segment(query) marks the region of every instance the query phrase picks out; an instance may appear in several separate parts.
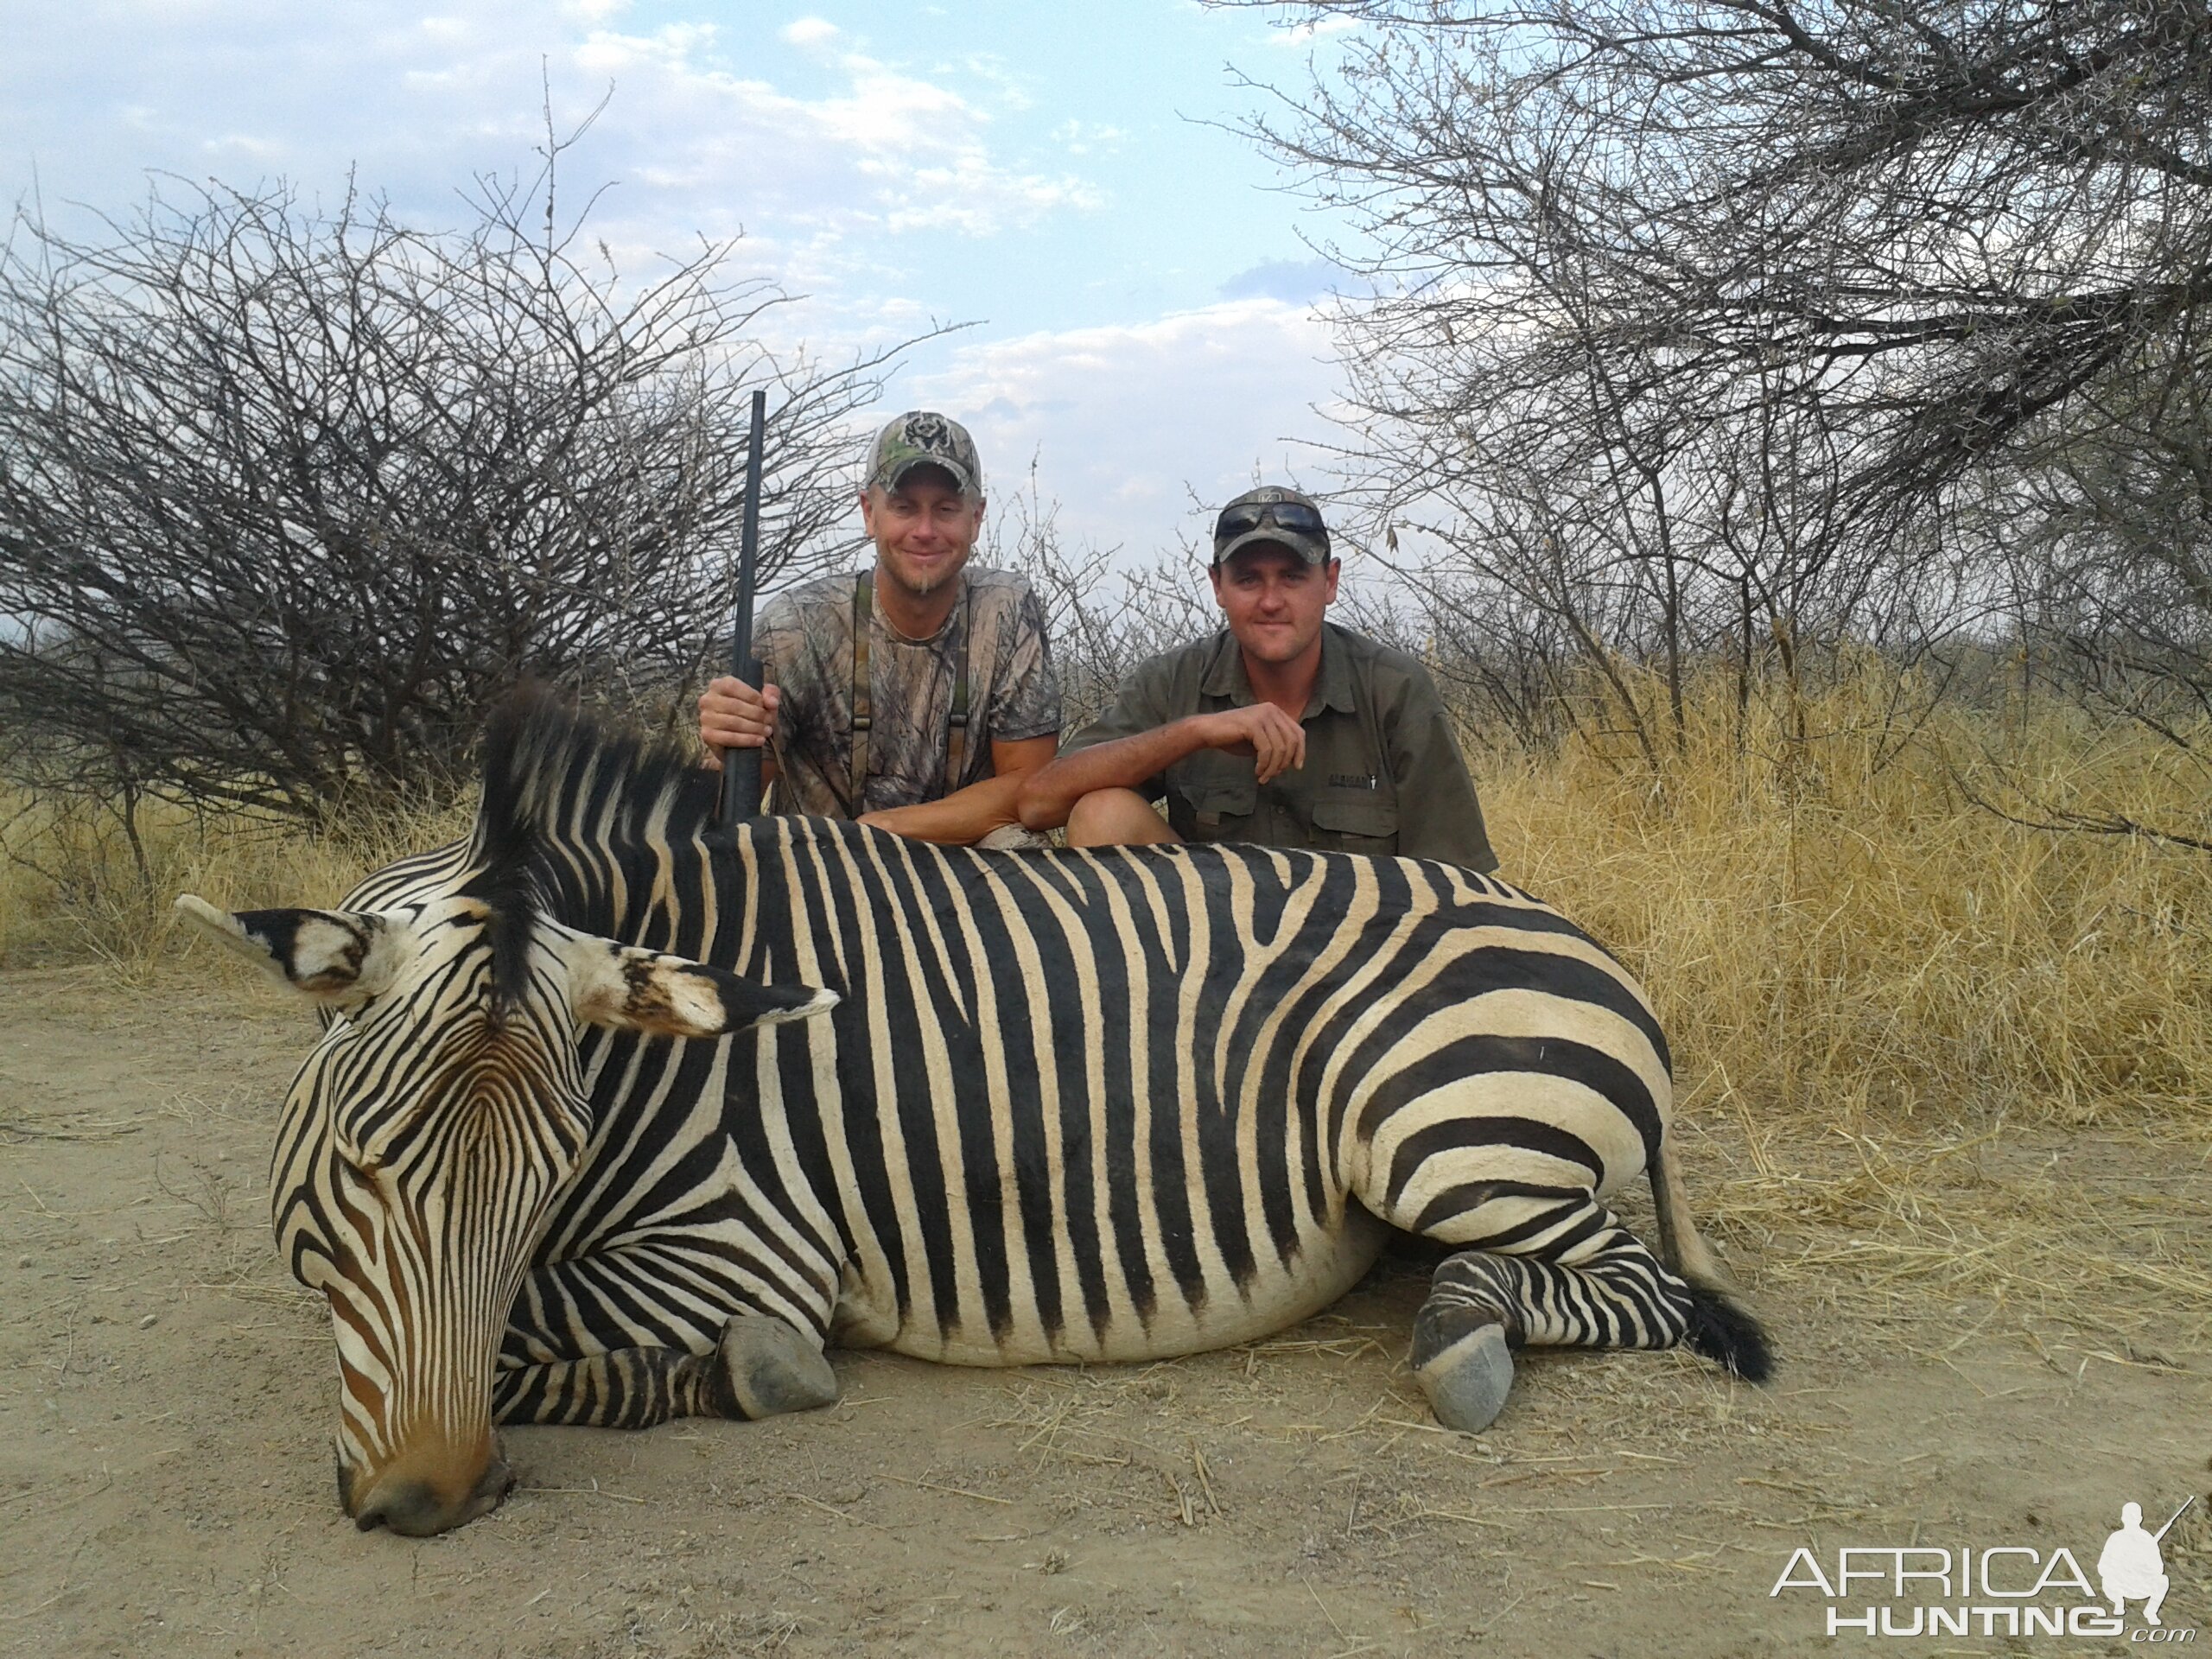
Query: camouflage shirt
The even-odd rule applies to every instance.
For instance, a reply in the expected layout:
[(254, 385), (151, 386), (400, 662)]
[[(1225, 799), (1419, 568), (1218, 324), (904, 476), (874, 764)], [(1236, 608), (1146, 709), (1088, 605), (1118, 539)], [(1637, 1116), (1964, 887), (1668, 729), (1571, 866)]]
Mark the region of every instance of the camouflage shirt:
[[(842, 818), (934, 800), (994, 774), (990, 744), (1056, 734), (1061, 724), (1061, 693), (1052, 663), (1040, 604), (1026, 582), (1013, 573), (970, 567), (963, 572), (963, 594), (943, 628), (931, 639), (911, 640), (891, 628), (877, 603), (869, 607), (868, 775), (861, 803), (852, 802), (855, 575), (823, 578), (785, 592), (766, 604), (755, 627), (754, 647), (767, 679), (781, 688), (776, 746), (779, 809)], [(959, 658), (965, 650), (969, 713), (960, 777), (947, 778), (950, 722)]]
[[(1497, 868), (1474, 787), (1432, 677), (1416, 658), (1355, 633), (1325, 623), (1319, 671), (1302, 720), (1306, 739), (1306, 765), (1260, 786), (1254, 758), (1199, 749), (1138, 787), (1153, 800), (1165, 799), (1170, 824), (1185, 842), (1249, 842), (1319, 851), (1344, 851), (1443, 860), (1485, 874)], [(1141, 663), (1122, 684), (1113, 708), (1068, 741), (1065, 753), (1135, 734), (1190, 715), (1251, 705), (1255, 699), (1238, 646), (1226, 631)]]

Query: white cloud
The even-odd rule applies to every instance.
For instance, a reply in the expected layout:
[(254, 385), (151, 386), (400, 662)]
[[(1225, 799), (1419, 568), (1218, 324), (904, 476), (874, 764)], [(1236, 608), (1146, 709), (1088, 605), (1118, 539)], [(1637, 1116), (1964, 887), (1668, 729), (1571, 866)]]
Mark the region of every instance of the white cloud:
[(1070, 118), (1054, 129), (1051, 137), (1071, 155), (1084, 156), (1097, 149), (1112, 151), (1128, 136), (1125, 129)]
[(1354, 284), (1353, 274), (1325, 257), (1312, 257), (1305, 260), (1268, 260), (1232, 275), (1221, 284), (1220, 294), (1224, 300), (1262, 296), (1294, 302), (1310, 302)]
[(1035, 223), (1048, 213), (1096, 207), (1099, 194), (1081, 179), (1008, 167), (994, 154), (987, 137), (991, 116), (953, 89), (855, 53), (835, 60), (846, 85), (825, 98), (802, 99), (721, 66), (719, 31), (711, 24), (671, 24), (644, 35), (595, 30), (573, 51), (576, 67), (617, 85), (617, 98), (601, 126), (621, 136), (641, 158), (636, 175), (663, 191), (687, 193), (728, 213), (728, 203), (741, 200), (789, 223), (856, 236), (940, 227), (981, 238)]
[(610, 73), (647, 68), (680, 74), (694, 73), (690, 60), (695, 54), (713, 48), (720, 32), (715, 24), (705, 22), (677, 22), (666, 24), (649, 35), (627, 35), (607, 29), (594, 29), (573, 52), (573, 61), (585, 69)]
[(239, 156), (260, 165), (280, 162), (285, 152), (282, 143), (245, 133), (227, 133), (211, 137), (203, 141), (202, 149), (211, 156)]
[(1003, 60), (991, 54), (968, 56), (963, 65), (967, 73), (993, 88), (1000, 105), (1008, 111), (1022, 111), (1034, 107), (1036, 100), (1027, 80), (1007, 67)]
[(877, 155), (912, 152), (915, 149), (955, 149), (972, 145), (972, 134), (989, 118), (948, 88), (888, 70), (873, 60), (855, 55), (843, 60), (852, 79), (849, 95), (804, 106), (837, 140)]
[(817, 287), (905, 257), (895, 238), (913, 229), (987, 238), (1098, 206), (1102, 197), (1063, 151), (1047, 167), (1014, 154), (992, 130), (1002, 85), (953, 67), (928, 74), (853, 51), (853, 37), (827, 19), (806, 14), (780, 27), (782, 40), (815, 54), (831, 79), (820, 92), (796, 94), (769, 78), (770, 29), (689, 18), (645, 24), (620, 0), (483, 0), (425, 11), (378, 0), (342, 9), (343, 22), (273, 8), (273, 0), (206, 0), (188, 16), (159, 12), (89, 53), (81, 29), (54, 8), (36, 13), (0, 59), (0, 175), (28, 183), (34, 165), (52, 196), (114, 207), (138, 192), (143, 168), (289, 176), (315, 193), (339, 188), (352, 168), (413, 215), (442, 214), (454, 183), (479, 172), (529, 170), (543, 136), (547, 83), (557, 126), (572, 125), (614, 87), (587, 144), (563, 162), (574, 186), (620, 181), (599, 210), (600, 230), (615, 243), (664, 241), (670, 226), (721, 236), (747, 226), (763, 256), (804, 252), (806, 264), (781, 272), (793, 284)]

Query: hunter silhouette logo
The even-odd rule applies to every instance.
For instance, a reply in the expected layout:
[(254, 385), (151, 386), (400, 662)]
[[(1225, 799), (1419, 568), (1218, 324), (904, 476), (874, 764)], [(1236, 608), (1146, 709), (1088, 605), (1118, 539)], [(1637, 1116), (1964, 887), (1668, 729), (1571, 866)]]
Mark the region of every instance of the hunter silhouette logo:
[[(1769, 1593), (1770, 1599), (1810, 1592), (1820, 1596), (1827, 1637), (1919, 1637), (1939, 1636), (2110, 1637), (2125, 1636), (2130, 1643), (2194, 1643), (2197, 1630), (2164, 1625), (2160, 1615), (2170, 1586), (2160, 1545), (2196, 1500), (2192, 1495), (2154, 1533), (2145, 1529), (2139, 1503), (2126, 1503), (2094, 1564), (2094, 1579), (2065, 1545), (1845, 1546), (1834, 1552), (1833, 1563), (1805, 1547), (1795, 1550)], [(2128, 1601), (2139, 1602), (2142, 1623), (2130, 1630), (2125, 1612)]]
[(2141, 1599), (2143, 1618), (2150, 1626), (2161, 1625), (2158, 1611), (2170, 1587), (2159, 1546), (2165, 1535), (2196, 1501), (2193, 1494), (2154, 1535), (2142, 1529), (2140, 1505), (2131, 1501), (2123, 1505), (2120, 1528), (2110, 1535), (2096, 1564), (2100, 1585), (2115, 1615), (2123, 1615), (2126, 1599)]

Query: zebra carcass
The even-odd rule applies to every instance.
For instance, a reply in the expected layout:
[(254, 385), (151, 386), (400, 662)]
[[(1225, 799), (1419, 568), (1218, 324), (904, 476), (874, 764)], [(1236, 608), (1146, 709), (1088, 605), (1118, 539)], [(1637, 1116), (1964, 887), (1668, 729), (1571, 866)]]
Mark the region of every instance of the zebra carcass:
[[(271, 1183), (275, 1232), (295, 1275), (328, 1299), (340, 1369), (340, 1497), (360, 1525), (438, 1532), (492, 1508), (508, 1485), (496, 1421), (644, 1427), (683, 1414), (753, 1418), (835, 1398), (827, 1345), (878, 1346), (960, 1364), (1147, 1359), (1230, 1344), (1281, 1328), (1329, 1304), (1362, 1275), (1395, 1228), (1450, 1248), (1412, 1332), (1412, 1366), (1443, 1424), (1477, 1430), (1502, 1408), (1522, 1344), (1665, 1347), (1684, 1340), (1750, 1379), (1767, 1374), (1767, 1345), (1693, 1226), (1672, 1156), (1666, 1042), (1634, 978), (1558, 912), (1507, 884), (1442, 864), (1230, 846), (995, 853), (935, 847), (838, 821), (775, 817), (711, 829), (714, 782), (676, 755), (531, 697), (497, 719), (473, 835), (377, 873), (335, 910), (219, 911), (188, 896), (187, 914), (322, 1006), (328, 1025), (285, 1100)], [(1605, 1206), (1640, 1172), (1651, 1178), (1662, 1264)]]

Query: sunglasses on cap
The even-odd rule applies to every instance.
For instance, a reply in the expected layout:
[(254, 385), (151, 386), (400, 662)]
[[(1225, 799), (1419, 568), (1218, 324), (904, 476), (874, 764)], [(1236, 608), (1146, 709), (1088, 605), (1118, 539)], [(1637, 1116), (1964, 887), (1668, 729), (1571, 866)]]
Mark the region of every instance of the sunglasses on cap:
[(1319, 512), (1307, 505), (1294, 502), (1233, 504), (1218, 517), (1214, 534), (1217, 544), (1268, 524), (1287, 531), (1320, 537), (1325, 543), (1328, 532)]

